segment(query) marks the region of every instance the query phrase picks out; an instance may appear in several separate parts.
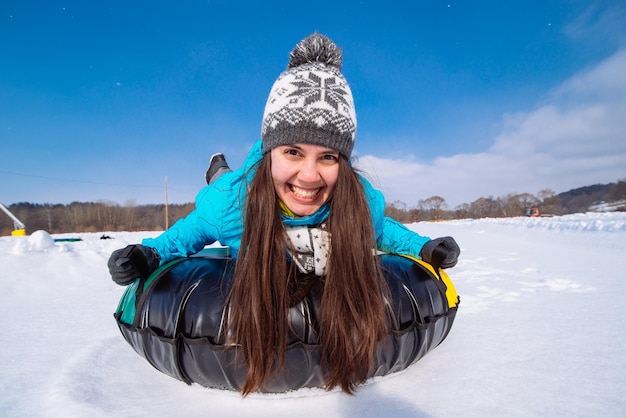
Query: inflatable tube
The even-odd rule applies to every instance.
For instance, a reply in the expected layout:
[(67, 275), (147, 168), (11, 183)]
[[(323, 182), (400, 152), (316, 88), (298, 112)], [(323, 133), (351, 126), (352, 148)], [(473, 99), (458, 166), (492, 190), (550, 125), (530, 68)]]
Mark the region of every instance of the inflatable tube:
[[(161, 267), (146, 281), (137, 281), (127, 288), (114, 315), (123, 336), (133, 349), (158, 370), (170, 376), (190, 384), (195, 383), (212, 388), (239, 390), (245, 382), (246, 372), (245, 366), (236, 362), (236, 348), (226, 347), (221, 340), (225, 300), (228, 294), (234, 267), (234, 260), (227, 258), (217, 259), (192, 257), (175, 260)], [(457, 308), (458, 299), (450, 281), (442, 270), (437, 276), (428, 264), (393, 255), (381, 255), (380, 260), (392, 297), (392, 305), (398, 328), (389, 332), (387, 340), (379, 345), (375, 359), (375, 366), (369, 373), (370, 377), (384, 375), (402, 370), (413, 364), (445, 339), (453, 323)], [(320, 366), (320, 353), (315, 328), (319, 318), (320, 292), (311, 291), (300, 303), (291, 308), (289, 316), (290, 324), (284, 369), (263, 388), (263, 392), (283, 392), (304, 387), (324, 387), (324, 372)], [(449, 300), (450, 294), (454, 294), (455, 300)]]

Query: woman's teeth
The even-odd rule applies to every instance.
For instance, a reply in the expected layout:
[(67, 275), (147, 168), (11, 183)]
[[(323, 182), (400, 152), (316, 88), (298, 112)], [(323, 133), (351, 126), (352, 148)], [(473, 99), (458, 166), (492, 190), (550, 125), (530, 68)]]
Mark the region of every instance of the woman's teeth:
[(320, 189), (311, 190), (303, 189), (297, 187), (292, 185), (291, 187), (291, 191), (293, 192), (296, 197), (303, 199), (311, 199), (315, 197), (316, 196)]

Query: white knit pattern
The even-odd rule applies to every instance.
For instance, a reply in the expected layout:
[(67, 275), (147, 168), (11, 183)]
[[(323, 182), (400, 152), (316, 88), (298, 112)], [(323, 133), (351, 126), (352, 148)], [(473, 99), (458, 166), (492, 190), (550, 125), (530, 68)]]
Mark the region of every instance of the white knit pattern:
[(295, 252), (291, 255), (299, 270), (303, 273), (315, 273), (316, 276), (324, 276), (328, 257), (328, 252), (330, 244), (330, 235), (324, 228), (324, 224), (319, 227), (295, 226), (286, 226), (287, 234), (293, 246)]
[(317, 63), (313, 63), (293, 68), (284, 72), (275, 82), (267, 101), (263, 118), (262, 135), (275, 128), (283, 122), (293, 126), (304, 123), (312, 123), (321, 129), (336, 131), (349, 137), (354, 142), (356, 134), (356, 116), (352, 93), (345, 79), (338, 69)]

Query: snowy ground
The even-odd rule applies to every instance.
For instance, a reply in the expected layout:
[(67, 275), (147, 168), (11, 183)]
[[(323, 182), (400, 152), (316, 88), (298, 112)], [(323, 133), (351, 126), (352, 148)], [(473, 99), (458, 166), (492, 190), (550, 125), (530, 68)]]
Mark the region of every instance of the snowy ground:
[(401, 416), (425, 417), (488, 416), (626, 416), (626, 312), (623, 307), (626, 291), (626, 213), (605, 213), (546, 218), (519, 218), (413, 224), (409, 227), (432, 237), (452, 234), (460, 244), (463, 255), (457, 267), (448, 271), (461, 297), (461, 306), (449, 337), (435, 350), (404, 372), (377, 380), (361, 387), (355, 396), (309, 389), (280, 395), (253, 395), (244, 399), (236, 393), (189, 386), (159, 373), (133, 351), (120, 335), (112, 316), (123, 290), (111, 281), (105, 264), (111, 251), (155, 233), (105, 233), (115, 239), (100, 240), (101, 233), (60, 235), (54, 238), (81, 237), (81, 242), (52, 242), (44, 232), (25, 237), (0, 237), (0, 265), (1, 273), (0, 312), (4, 329), (0, 338), (0, 417), (186, 416), (357, 417)]

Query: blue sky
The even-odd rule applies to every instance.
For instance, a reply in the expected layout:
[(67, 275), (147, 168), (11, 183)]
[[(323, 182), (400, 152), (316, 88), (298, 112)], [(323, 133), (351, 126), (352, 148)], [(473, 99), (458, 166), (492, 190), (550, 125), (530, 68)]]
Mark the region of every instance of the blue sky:
[(626, 5), (613, 1), (361, 1), (355, 2), (115, 1), (88, 2), (3, 0), (0, 9), (0, 200), (7, 205), (18, 202), (51, 203), (94, 201), (164, 203), (167, 176), (170, 203), (191, 202), (204, 183), (204, 173), (211, 153), (224, 152), (232, 166), (241, 164), (249, 147), (259, 138), (263, 108), (273, 81), (286, 68), (289, 52), (298, 41), (316, 30), (332, 38), (344, 51), (344, 73), (354, 94), (358, 120), (355, 162), (385, 194), (389, 203), (400, 199), (410, 207), (435, 194), (444, 197), (451, 208), (478, 198), (551, 189), (558, 192), (585, 185), (613, 182), (626, 177)]

